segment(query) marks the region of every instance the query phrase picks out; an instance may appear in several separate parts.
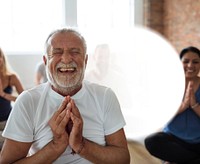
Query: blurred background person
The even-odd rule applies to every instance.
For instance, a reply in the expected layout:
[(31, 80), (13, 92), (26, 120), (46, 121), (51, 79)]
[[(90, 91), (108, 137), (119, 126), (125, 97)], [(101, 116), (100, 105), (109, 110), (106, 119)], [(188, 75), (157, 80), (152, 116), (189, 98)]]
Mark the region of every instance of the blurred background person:
[(95, 48), (94, 52), (91, 57), (91, 65), (93, 65), (93, 67), (87, 72), (86, 73), (85, 80), (87, 80), (93, 83), (97, 83), (102, 85), (107, 86), (113, 89), (117, 95), (118, 98), (120, 102), (121, 107), (124, 108), (130, 108), (131, 106), (131, 102), (129, 101), (130, 95), (129, 91), (126, 86), (127, 86), (125, 81), (123, 80), (124, 78), (123, 73), (121, 68), (117, 66), (116, 62), (117, 60), (115, 55), (113, 51), (112, 53), (112, 48), (110, 48), (109, 44), (98, 44)]
[(95, 68), (89, 71), (87, 75), (86, 73), (86, 80), (96, 83), (100, 83), (104, 85), (107, 85), (108, 81), (108, 76), (110, 72), (109, 73), (110, 65), (110, 50), (108, 44), (100, 44), (96, 46), (94, 53), (92, 57), (94, 58), (92, 58), (94, 62), (94, 64), (93, 62)]
[(35, 85), (38, 85), (42, 83), (47, 82), (47, 78), (46, 73), (45, 65), (43, 61), (39, 62), (36, 66), (35, 72), (35, 76), (34, 81)]
[[(6, 121), (7, 120), (12, 108), (11, 102), (14, 102), (19, 94), (24, 90), (22, 84), (19, 79), (15, 73), (9, 70), (7, 60), (6, 62), (6, 57), (4, 53), (0, 47), (0, 130), (3, 130), (5, 125)], [(17, 92), (14, 92), (15, 91)]]

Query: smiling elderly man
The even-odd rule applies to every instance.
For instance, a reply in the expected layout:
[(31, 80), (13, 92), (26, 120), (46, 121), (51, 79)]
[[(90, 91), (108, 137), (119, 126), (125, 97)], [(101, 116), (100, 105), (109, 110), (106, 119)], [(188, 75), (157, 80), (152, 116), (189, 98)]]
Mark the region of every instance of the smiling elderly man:
[(109, 88), (92, 83), (83, 80), (87, 62), (86, 45), (85, 39), (76, 31), (72, 29), (58, 29), (50, 34), (46, 41), (46, 54), (44, 57), (48, 78), (48, 82), (31, 89), (24, 91), (17, 100), (10, 116), (3, 134), (6, 139), (0, 157), (0, 163), (31, 163), (40, 164), (55, 163), (59, 164), (76, 163), (85, 164), (92, 163), (109, 164), (113, 163), (130, 164), (130, 158), (125, 135), (123, 128), (126, 124), (122, 114), (119, 103), (113, 91)]

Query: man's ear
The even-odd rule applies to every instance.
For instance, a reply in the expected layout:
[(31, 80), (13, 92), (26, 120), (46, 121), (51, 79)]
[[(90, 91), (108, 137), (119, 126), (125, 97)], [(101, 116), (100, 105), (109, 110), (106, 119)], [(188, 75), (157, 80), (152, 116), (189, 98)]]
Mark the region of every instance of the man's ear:
[(88, 58), (88, 54), (86, 54), (85, 59), (85, 68), (87, 66)]
[(45, 66), (47, 62), (47, 59), (45, 55), (43, 55), (43, 59)]

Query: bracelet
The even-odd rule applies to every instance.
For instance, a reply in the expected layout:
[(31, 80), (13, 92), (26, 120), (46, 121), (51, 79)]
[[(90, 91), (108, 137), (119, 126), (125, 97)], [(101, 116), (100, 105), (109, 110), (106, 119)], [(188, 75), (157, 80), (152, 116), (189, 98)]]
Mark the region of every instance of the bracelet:
[(195, 109), (195, 108), (199, 106), (199, 105), (198, 101), (197, 103), (191, 106), (191, 108)]
[(78, 152), (77, 150), (77, 154), (80, 154), (84, 147), (85, 143), (85, 138), (83, 136), (82, 141), (82, 142), (80, 146)]
[(85, 143), (85, 139), (86, 138), (82, 137), (82, 141), (79, 148), (77, 152), (76, 152), (72, 149), (71, 155), (72, 153), (73, 155), (76, 154), (80, 154), (84, 147)]

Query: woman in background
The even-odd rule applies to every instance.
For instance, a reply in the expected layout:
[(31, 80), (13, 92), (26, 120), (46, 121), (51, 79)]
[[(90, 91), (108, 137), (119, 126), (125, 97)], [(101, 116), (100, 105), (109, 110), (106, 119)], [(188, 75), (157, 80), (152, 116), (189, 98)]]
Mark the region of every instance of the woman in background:
[[(8, 65), (7, 64), (5, 55), (1, 49), (0, 47), (0, 130), (3, 130), (4, 127), (9, 115), (12, 108), (11, 103), (11, 102), (16, 100), (17, 96), (18, 95), (24, 90), (22, 85), (19, 79), (15, 73), (11, 73), (8, 69)], [(14, 87), (17, 93), (18, 94), (14, 94), (13, 91), (13, 87)]]
[(153, 155), (165, 161), (170, 161), (165, 163), (175, 162), (177, 164), (200, 164), (200, 79), (199, 75), (200, 67), (200, 50), (195, 47), (187, 47), (181, 51), (180, 56), (181, 62), (182, 62), (185, 74), (185, 93), (182, 102), (175, 115), (164, 128), (162, 132), (155, 133), (149, 136), (145, 139), (145, 145), (148, 151)]

